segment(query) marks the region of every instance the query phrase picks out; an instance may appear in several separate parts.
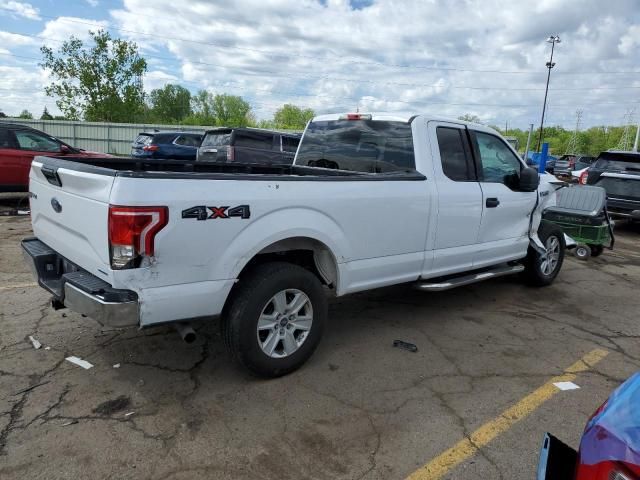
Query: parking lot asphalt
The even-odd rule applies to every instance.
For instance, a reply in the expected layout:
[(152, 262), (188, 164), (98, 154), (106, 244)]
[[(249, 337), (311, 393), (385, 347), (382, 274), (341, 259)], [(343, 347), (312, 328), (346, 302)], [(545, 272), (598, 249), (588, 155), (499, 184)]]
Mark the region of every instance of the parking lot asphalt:
[[(440, 293), (424, 293), (401, 285), (331, 300), (329, 328), (317, 352), (302, 369), (284, 378), (266, 381), (253, 378), (234, 365), (224, 350), (216, 321), (198, 325), (199, 339), (194, 345), (185, 345), (174, 331), (166, 327), (144, 330), (111, 331), (70, 311), (49, 309), (47, 293), (35, 285), (20, 255), (19, 240), (31, 233), (28, 217), (0, 217), (0, 478), (60, 479), (64, 478), (173, 479), (223, 478), (294, 479), (401, 479), (415, 473), (413, 478), (488, 479), (534, 478), (541, 435), (548, 430), (575, 447), (588, 417), (618, 384), (639, 369), (640, 227), (620, 224), (616, 249), (586, 263), (569, 257), (554, 286), (543, 289), (526, 288), (515, 276)], [(596, 350), (596, 358), (571, 375), (580, 390), (554, 391), (548, 382)], [(392, 347), (395, 338), (418, 345), (416, 353)], [(87, 370), (64, 360), (73, 354), (95, 365)], [(442, 461), (442, 454), (453, 448), (453, 461)], [(29, 335), (43, 344), (40, 349), (33, 348)], [(422, 467), (439, 462), (438, 471)], [(464, 456), (454, 447), (467, 444)]]

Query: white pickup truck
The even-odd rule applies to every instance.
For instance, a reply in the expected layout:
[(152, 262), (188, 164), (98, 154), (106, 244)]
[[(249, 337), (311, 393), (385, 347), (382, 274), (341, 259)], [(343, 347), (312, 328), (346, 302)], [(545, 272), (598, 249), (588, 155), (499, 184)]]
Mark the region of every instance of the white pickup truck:
[(480, 125), (423, 115), (407, 116), (356, 113), (318, 116), (307, 125), (293, 165), (269, 166), (107, 158), (76, 159), (36, 157), (30, 172), (31, 211), (34, 237), (22, 241), (24, 253), (41, 286), (52, 293), (54, 308), (67, 307), (107, 325), (148, 327), (173, 321), (186, 336), (188, 320), (220, 316), (225, 340), (234, 357), (256, 375), (279, 376), (295, 370), (309, 358), (320, 341), (327, 315), (327, 292), (340, 295), (401, 283), (427, 291), (438, 291), (520, 271), (534, 285), (549, 285), (558, 274), (564, 258), (565, 238), (560, 229), (541, 220), (542, 209), (555, 201), (555, 186), (526, 165), (498, 132)]

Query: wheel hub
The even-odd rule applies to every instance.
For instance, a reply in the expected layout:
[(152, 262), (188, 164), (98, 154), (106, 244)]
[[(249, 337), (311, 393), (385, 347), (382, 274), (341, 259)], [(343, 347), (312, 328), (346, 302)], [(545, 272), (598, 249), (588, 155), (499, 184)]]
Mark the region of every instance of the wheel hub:
[(296, 289), (286, 289), (275, 294), (265, 305), (259, 317), (257, 327), (257, 339), (260, 347), (265, 354), (273, 358), (282, 358), (290, 355), (297, 351), (305, 341), (311, 329), (313, 321), (313, 310), (310, 298), (303, 291)]

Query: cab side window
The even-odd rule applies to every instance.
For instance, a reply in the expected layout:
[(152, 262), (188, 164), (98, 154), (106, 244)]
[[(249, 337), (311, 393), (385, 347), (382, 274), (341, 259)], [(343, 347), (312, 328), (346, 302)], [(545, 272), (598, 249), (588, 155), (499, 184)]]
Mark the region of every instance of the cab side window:
[(477, 181), (474, 167), (472, 163), (471, 153), (468, 144), (465, 131), (457, 128), (441, 127), (437, 127), (436, 131), (443, 171), (448, 178), (454, 181), (464, 182), (467, 181)]
[(508, 147), (503, 141), (496, 136), (480, 132), (474, 132), (477, 150), (479, 153), (483, 182), (498, 183), (502, 183), (511, 188), (517, 185), (522, 167), (522, 165), (518, 158)]

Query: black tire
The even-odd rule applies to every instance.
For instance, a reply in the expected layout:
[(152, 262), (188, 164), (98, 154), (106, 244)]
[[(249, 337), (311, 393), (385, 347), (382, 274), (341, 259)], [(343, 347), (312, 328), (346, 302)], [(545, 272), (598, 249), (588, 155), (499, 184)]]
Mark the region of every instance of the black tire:
[[(272, 262), (257, 266), (242, 276), (224, 312), (221, 324), (223, 337), (227, 347), (234, 358), (254, 375), (271, 378), (285, 375), (299, 368), (310, 358), (319, 343), (322, 336), (327, 317), (327, 300), (322, 284), (313, 273), (297, 265), (283, 262)], [(273, 358), (263, 351), (259, 342), (258, 323), (259, 318), (276, 293), (293, 289), (303, 292), (307, 296), (312, 308), (312, 323), (301, 345), (292, 354), (279, 358)]]
[(538, 235), (543, 244), (547, 247), (547, 243), (552, 237), (557, 240), (559, 247), (557, 262), (552, 271), (546, 274), (543, 272), (542, 267), (545, 257), (532, 247), (529, 246), (528, 254), (524, 262), (525, 268), (524, 274), (526, 280), (530, 285), (539, 287), (550, 285), (556, 278), (562, 266), (566, 250), (566, 246), (562, 229), (552, 223), (543, 221), (538, 230)]
[(603, 253), (604, 249), (605, 248), (601, 245), (590, 245), (591, 252), (591, 256), (593, 257), (597, 257), (601, 255)]

